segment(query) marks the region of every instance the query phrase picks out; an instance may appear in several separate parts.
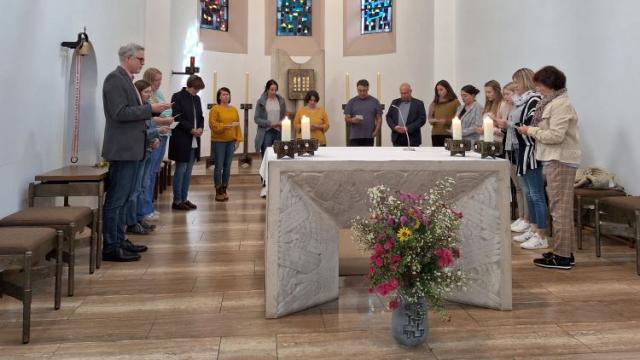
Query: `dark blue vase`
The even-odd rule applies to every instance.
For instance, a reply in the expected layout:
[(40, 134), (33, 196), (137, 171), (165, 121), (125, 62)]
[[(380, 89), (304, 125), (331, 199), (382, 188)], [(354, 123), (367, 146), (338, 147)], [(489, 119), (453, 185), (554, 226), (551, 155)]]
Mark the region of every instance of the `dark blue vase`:
[(402, 345), (407, 346), (416, 346), (421, 344), (426, 340), (428, 333), (428, 328), (427, 305), (426, 300), (422, 298), (416, 302), (410, 302), (400, 296), (400, 304), (398, 308), (393, 311), (392, 315), (391, 328), (392, 334), (395, 340)]

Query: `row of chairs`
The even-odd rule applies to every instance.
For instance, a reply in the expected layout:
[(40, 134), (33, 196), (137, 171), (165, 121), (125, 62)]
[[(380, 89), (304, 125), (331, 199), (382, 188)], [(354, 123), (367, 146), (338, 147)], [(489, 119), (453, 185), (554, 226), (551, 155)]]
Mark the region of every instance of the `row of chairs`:
[(636, 269), (639, 276), (640, 273), (640, 196), (628, 196), (624, 191), (612, 189), (601, 190), (585, 188), (577, 188), (575, 192), (575, 200), (578, 249), (582, 249), (583, 241), (582, 232), (587, 224), (595, 229), (595, 252), (597, 257), (601, 257), (601, 239), (603, 235), (609, 235), (624, 236), (633, 239), (636, 250)]

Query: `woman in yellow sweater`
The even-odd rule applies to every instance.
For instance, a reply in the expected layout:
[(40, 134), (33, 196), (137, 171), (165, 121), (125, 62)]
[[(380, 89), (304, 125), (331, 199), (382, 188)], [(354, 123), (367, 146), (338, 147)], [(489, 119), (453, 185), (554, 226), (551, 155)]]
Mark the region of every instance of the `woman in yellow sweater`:
[(227, 188), (229, 181), (231, 164), (235, 150), (238, 148), (239, 142), (243, 141), (242, 132), (240, 128), (239, 115), (237, 109), (230, 105), (230, 90), (225, 87), (221, 87), (216, 93), (217, 104), (212, 107), (209, 114), (209, 124), (211, 131), (211, 153), (214, 154), (214, 182), (216, 189), (215, 201), (228, 201)]
[(302, 116), (307, 116), (310, 120), (310, 132), (311, 138), (318, 139), (321, 146), (326, 146), (326, 139), (325, 134), (329, 127), (329, 122), (327, 114), (323, 108), (317, 106), (319, 99), (319, 95), (317, 91), (311, 89), (305, 96), (304, 100), (305, 106), (297, 111), (294, 121), (294, 126), (296, 130), (296, 137), (301, 139), (301, 122)]

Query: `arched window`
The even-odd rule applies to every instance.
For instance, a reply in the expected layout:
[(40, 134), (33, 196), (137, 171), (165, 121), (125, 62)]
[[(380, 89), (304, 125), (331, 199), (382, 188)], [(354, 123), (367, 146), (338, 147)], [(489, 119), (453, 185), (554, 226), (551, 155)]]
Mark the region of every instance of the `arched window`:
[(277, 36), (312, 36), (312, 0), (277, 0), (277, 7), (276, 26)]
[(220, 31), (228, 32), (228, 4), (229, 0), (200, 0), (201, 7), (200, 26), (202, 28), (210, 29)]
[(393, 7), (392, 0), (361, 0), (361, 34), (368, 34), (388, 32), (392, 32), (392, 13)]

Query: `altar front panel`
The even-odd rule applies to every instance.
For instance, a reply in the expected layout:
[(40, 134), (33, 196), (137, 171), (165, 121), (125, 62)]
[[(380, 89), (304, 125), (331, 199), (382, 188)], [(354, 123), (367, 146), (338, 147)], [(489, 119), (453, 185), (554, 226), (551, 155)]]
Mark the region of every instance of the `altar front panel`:
[(419, 148), (414, 152), (385, 147), (379, 148), (321, 148), (314, 157), (291, 160), (276, 160), (271, 149), (265, 156), (263, 170), (268, 186), (267, 227), (265, 250), (265, 288), (266, 318), (278, 318), (338, 298), (338, 230), (350, 227), (352, 218), (368, 215), (367, 188), (383, 184), (394, 190), (410, 192), (425, 192), (438, 180), (446, 176), (454, 178), (456, 183), (452, 196), (455, 206), (464, 213), (461, 231), (461, 266), (470, 278), (465, 290), (451, 295), (449, 299), (457, 302), (498, 309), (512, 309), (511, 279), (511, 259), (509, 223), (509, 163), (503, 160), (483, 160), (476, 154), (469, 154), (465, 157), (450, 157), (448, 152), (441, 148)]

